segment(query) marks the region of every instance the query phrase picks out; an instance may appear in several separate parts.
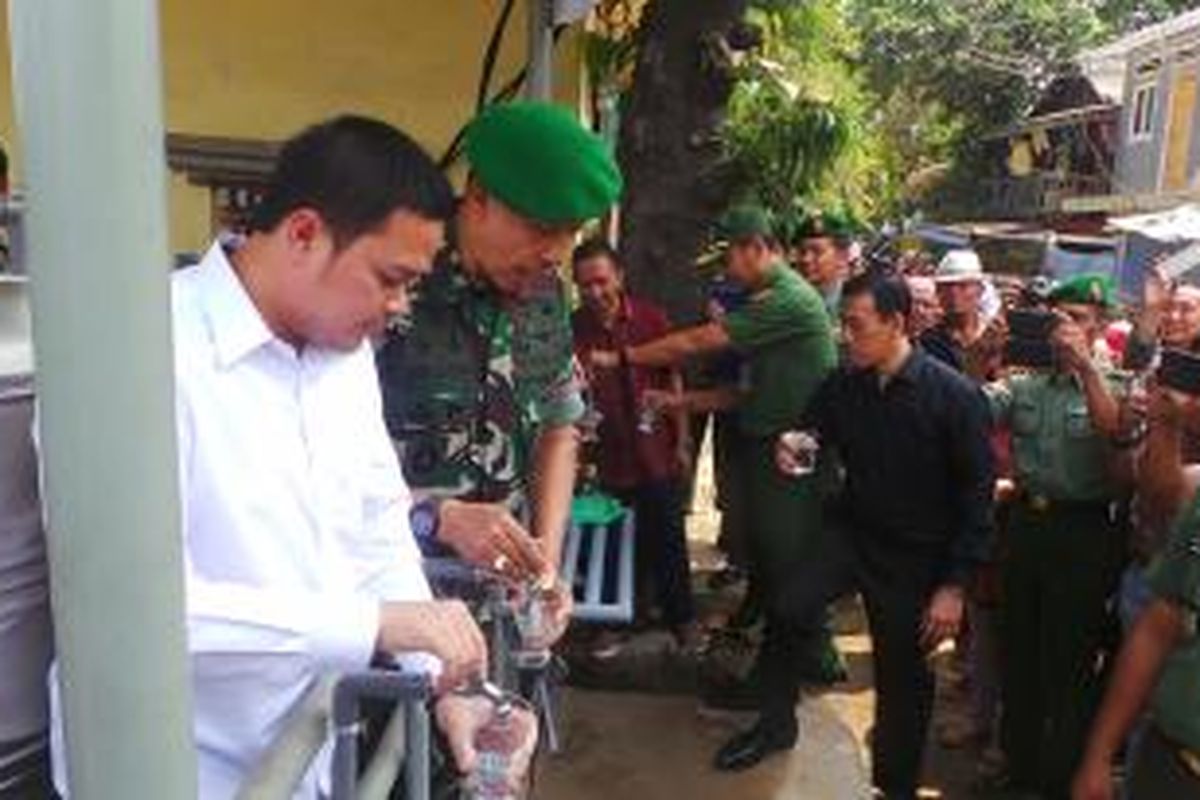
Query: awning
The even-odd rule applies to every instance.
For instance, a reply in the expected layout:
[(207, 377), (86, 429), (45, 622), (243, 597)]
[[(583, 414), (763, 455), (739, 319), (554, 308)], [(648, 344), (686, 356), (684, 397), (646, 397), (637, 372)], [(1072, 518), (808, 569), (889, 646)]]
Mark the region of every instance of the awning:
[(1168, 211), (1146, 214), (1112, 218), (1108, 222), (1109, 227), (1117, 232), (1138, 234), (1164, 244), (1180, 244), (1193, 241), (1200, 241), (1200, 205), (1192, 204), (1184, 204)]

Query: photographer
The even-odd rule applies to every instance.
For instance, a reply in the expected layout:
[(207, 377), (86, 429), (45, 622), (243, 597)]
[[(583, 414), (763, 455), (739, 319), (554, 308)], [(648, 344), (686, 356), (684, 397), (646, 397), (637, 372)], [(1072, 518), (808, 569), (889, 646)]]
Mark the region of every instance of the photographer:
[[(1200, 471), (1182, 460), (1181, 442), (1184, 431), (1200, 429), (1200, 404), (1193, 384), (1186, 394), (1170, 389), (1156, 389), (1151, 396), (1148, 410), (1150, 432), (1141, 460), (1139, 491), (1142, 497), (1163, 503), (1163, 512), (1176, 518), (1165, 547), (1147, 570), (1152, 599), (1131, 630), (1119, 656), (1107, 696), (1094, 725), (1084, 760), (1076, 777), (1072, 795), (1075, 800), (1109, 800), (1114, 797), (1112, 764), (1125, 738), (1134, 728), (1144, 706), (1149, 705), (1150, 727), (1130, 742), (1133, 764), (1126, 787), (1131, 800), (1200, 796), (1200, 642), (1195, 634), (1200, 601)], [(1172, 383), (1168, 374), (1162, 375), (1163, 382)]]
[(1053, 316), (1046, 315), (1043, 342), (1020, 339), (1029, 326), (1010, 314), (1009, 362), (1036, 368), (988, 386), (997, 424), (1011, 431), (1016, 499), (1009, 525), (1009, 550), (1004, 572), (1003, 743), (1008, 759), (1010, 789), (1063, 797), (1078, 761), (1101, 677), (1096, 665), (1107, 622), (1106, 603), (1114, 587), (1124, 553), (1124, 541), (1113, 509), (1117, 491), (1109, 469), (1110, 439), (1117, 433), (1119, 411), (1113, 377), (1102, 372), (1091, 352), (1113, 301), (1112, 279), (1101, 275), (1081, 275), (1057, 287), (1049, 297)]

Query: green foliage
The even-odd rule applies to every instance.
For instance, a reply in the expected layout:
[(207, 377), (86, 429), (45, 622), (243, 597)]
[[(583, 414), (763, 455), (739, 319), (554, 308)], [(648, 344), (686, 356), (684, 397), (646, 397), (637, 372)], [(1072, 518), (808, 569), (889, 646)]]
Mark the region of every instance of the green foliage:
[(611, 88), (624, 88), (631, 78), (636, 58), (636, 47), (635, 32), (643, 5), (635, 0), (601, 0), (594, 12), (592, 22), (582, 35), (583, 58), (590, 77), (595, 85)]
[(848, 205), (858, 214), (876, 212), (894, 192), (880, 186), (883, 152), (873, 131), (873, 98), (862, 84), (857, 68), (848, 56), (856, 47), (855, 32), (846, 26), (839, 0), (759, 0), (749, 19), (763, 30), (763, 46), (742, 66), (740, 82), (732, 98), (724, 131), (726, 150), (737, 186), (735, 200), (755, 199), (781, 214), (800, 206), (833, 204)]
[[(748, 21), (760, 27), (763, 44), (740, 66), (740, 76), (721, 135), (735, 184), (735, 200), (756, 199), (780, 213), (801, 205), (842, 205), (864, 219), (880, 219), (911, 211), (939, 184), (971, 186), (985, 168), (981, 140), (1010, 126), (1028, 112), (1046, 86), (1083, 50), (1199, 4), (1200, 0), (751, 0)], [(589, 43), (588, 57), (599, 74), (621, 73), (632, 55), (628, 38), (624, 43)], [(630, 0), (605, 0), (602, 6), (625, 6)]]
[(1088, 0), (888, 0), (850, 0), (849, 17), (854, 27), (864, 33), (859, 59), (871, 86), (885, 101), (900, 91), (920, 104), (936, 104), (948, 114), (960, 118), (962, 136), (978, 135), (1009, 124), (1029, 107), (1053, 75), (1085, 46), (1097, 41), (1105, 29)]
[(835, 160), (844, 153), (851, 138), (851, 121), (836, 106), (805, 97), (793, 97), (774, 81), (761, 79), (745, 82), (731, 102), (725, 140), (729, 157), (735, 168), (741, 199), (754, 198), (775, 210), (789, 209), (795, 197), (807, 197), (814, 194)]
[(908, 182), (940, 164), (941, 175), (968, 188), (987, 168), (980, 140), (1015, 123), (1030, 109), (1046, 86), (1084, 49), (1106, 42), (1126, 31), (1162, 19), (1195, 4), (1195, 0), (846, 0), (846, 22), (862, 36), (855, 60), (872, 92), (878, 95), (883, 112), (881, 122), (893, 165), (909, 165)]

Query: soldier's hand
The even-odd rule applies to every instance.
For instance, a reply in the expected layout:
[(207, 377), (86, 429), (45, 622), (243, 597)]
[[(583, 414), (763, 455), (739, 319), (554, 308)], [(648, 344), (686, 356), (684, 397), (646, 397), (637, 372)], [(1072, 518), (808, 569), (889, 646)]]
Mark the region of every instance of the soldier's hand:
[(442, 663), (442, 672), (438, 684), (439, 692), (463, 685), (484, 674), (487, 663), (487, 645), (484, 636), (464, 603), (457, 600), (415, 602), (385, 602), (381, 604), (377, 649), (387, 653), (426, 652), (438, 657)]
[(1110, 765), (1090, 758), (1084, 761), (1076, 775), (1072, 785), (1071, 794), (1072, 800), (1114, 800), (1114, 791)]
[(618, 353), (613, 351), (597, 350), (593, 350), (590, 355), (590, 359), (592, 366), (601, 369), (613, 369), (619, 366), (620, 362), (620, 357)]
[(1082, 327), (1069, 318), (1064, 316), (1055, 327), (1051, 335), (1051, 340), (1059, 356), (1061, 363), (1068, 369), (1077, 373), (1092, 367), (1092, 344), (1088, 339)]
[(442, 504), (439, 516), (438, 539), (452, 548), (467, 562), (488, 568), (514, 578), (536, 578), (546, 573), (549, 567), (536, 541), (516, 520), (504, 505), (493, 503), (477, 503), (448, 500)]
[(928, 651), (932, 651), (943, 641), (956, 637), (962, 622), (964, 605), (963, 590), (957, 586), (943, 586), (935, 592), (927, 608), (922, 629), (922, 643)]

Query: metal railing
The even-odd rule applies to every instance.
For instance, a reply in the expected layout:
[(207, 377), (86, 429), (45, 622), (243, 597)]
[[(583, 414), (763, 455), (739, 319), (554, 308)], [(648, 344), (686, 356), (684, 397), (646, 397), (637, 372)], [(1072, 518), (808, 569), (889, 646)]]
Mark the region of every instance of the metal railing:
[[(407, 800), (428, 800), (430, 794), (431, 732), (426, 703), (432, 693), (426, 676), (383, 670), (369, 670), (324, 678), (313, 688), (285, 723), (283, 730), (239, 790), (236, 800), (278, 800), (292, 796), (307, 774), (333, 728), (334, 746), (330, 788), (332, 800), (386, 800), (402, 771)], [(367, 768), (359, 774), (358, 749), (361, 730), (361, 704), (363, 700), (382, 700), (396, 703), (396, 708)]]
[[(280, 800), (291, 796), (304, 779), (332, 729), (334, 741), (331, 781), (331, 800), (382, 800), (388, 797), (402, 771), (407, 800), (427, 800), (431, 792), (430, 767), (432, 761), (430, 719), (425, 705), (432, 695), (427, 677), (385, 670), (370, 670), (325, 678), (314, 687), (286, 721), (282, 731), (241, 787), (236, 800)], [(453, 559), (431, 559), (424, 562), (424, 570), (436, 593), (460, 598), (472, 606), (489, 639), (489, 676), (504, 689), (522, 694), (535, 708), (547, 752), (559, 753), (560, 743), (555, 717), (552, 687), (554, 662), (532, 667), (518, 663), (514, 651), (520, 635), (508, 594), (512, 584), (503, 575)], [(361, 704), (363, 700), (385, 700), (398, 705), (367, 767), (359, 773), (358, 746), (362, 731)]]

